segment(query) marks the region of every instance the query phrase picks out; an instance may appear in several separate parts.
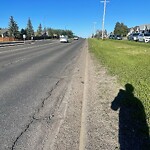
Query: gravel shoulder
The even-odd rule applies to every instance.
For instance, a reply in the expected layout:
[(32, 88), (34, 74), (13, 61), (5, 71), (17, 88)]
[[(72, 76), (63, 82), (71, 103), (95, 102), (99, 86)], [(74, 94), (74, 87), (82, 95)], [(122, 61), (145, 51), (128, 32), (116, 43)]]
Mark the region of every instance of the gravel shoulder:
[(111, 103), (114, 99), (118, 92), (119, 86), (117, 83), (116, 78), (108, 75), (106, 69), (100, 65), (92, 55), (88, 51), (88, 45), (87, 40), (83, 48), (83, 52), (80, 57), (74, 71), (67, 96), (68, 102), (65, 116), (62, 124), (57, 135), (52, 149), (55, 150), (71, 150), (69, 149), (76, 150), (101, 150), (99, 149), (106, 150), (110, 150), (119, 149), (118, 142), (118, 113), (110, 109)]
[(90, 150), (101, 150), (99, 149), (106, 150), (112, 150), (119, 149), (118, 138), (118, 112), (112, 110), (111, 107), (111, 103), (114, 99), (116, 96), (118, 92), (119, 86), (115, 77), (108, 75), (107, 70), (101, 65), (95, 59), (92, 55), (93, 54), (89, 54), (88, 77), (90, 79), (88, 80), (87, 105), (86, 110), (87, 114), (86, 121), (87, 119), (86, 126), (87, 130), (86, 134), (87, 138), (85, 149)]

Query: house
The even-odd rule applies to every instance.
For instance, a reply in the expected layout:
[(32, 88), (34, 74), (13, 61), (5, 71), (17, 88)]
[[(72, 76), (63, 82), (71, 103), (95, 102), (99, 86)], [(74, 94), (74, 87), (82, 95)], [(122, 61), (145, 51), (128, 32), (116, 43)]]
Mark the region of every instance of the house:
[(145, 32), (150, 32), (150, 24), (144, 24), (146, 25), (141, 25), (139, 26), (140, 30), (140, 31)]
[(130, 28), (130, 30), (128, 34), (129, 35), (133, 33), (141, 33), (150, 32), (150, 24), (142, 24), (144, 25), (137, 26)]
[(0, 29), (0, 37), (4, 38), (2, 37), (8, 37), (9, 33), (8, 29), (7, 28), (4, 28)]
[(12, 37), (9, 37), (9, 30), (6, 28), (0, 28), (0, 42), (5, 42), (12, 41), (16, 41), (16, 39)]

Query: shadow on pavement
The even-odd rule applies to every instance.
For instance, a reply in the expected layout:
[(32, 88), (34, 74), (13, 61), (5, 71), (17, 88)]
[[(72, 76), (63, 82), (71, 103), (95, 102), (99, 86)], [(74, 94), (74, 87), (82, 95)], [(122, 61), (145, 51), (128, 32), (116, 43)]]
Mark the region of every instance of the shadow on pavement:
[(125, 90), (121, 89), (120, 89), (118, 94), (113, 101), (111, 105), (111, 109), (115, 111), (117, 111), (119, 108), (119, 138), (120, 150), (150, 150), (150, 143), (149, 130), (148, 125), (146, 121), (146, 116), (145, 112), (144, 107), (141, 102), (138, 98), (134, 96), (133, 91), (134, 93), (134, 87), (130, 84), (126, 84), (125, 86)]

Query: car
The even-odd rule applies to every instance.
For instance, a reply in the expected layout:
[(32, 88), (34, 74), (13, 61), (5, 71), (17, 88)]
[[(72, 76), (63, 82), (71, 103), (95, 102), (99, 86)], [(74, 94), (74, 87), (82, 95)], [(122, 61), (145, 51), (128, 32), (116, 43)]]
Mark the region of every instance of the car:
[(133, 33), (128, 36), (128, 40), (138, 41), (138, 39), (139, 33)]
[(139, 33), (138, 40), (141, 42), (145, 42), (146, 43), (150, 42), (150, 33), (141, 33), (140, 35)]
[(74, 40), (78, 40), (79, 38), (78, 37), (74, 37)]
[(60, 42), (63, 43), (68, 43), (68, 37), (66, 36), (60, 36)]
[(115, 34), (114, 39), (118, 40), (122, 40), (122, 39), (121, 35), (116, 35)]
[(114, 39), (114, 35), (111, 34), (109, 37), (109, 39)]

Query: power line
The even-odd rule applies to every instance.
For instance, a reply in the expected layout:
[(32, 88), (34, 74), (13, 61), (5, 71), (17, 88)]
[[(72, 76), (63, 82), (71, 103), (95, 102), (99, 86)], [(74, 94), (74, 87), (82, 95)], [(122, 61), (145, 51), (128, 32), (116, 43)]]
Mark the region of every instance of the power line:
[(101, 3), (104, 3), (104, 10), (103, 14), (102, 27), (102, 40), (104, 37), (104, 26), (105, 20), (106, 8), (106, 3), (110, 1), (103, 0), (105, 1), (101, 1)]

